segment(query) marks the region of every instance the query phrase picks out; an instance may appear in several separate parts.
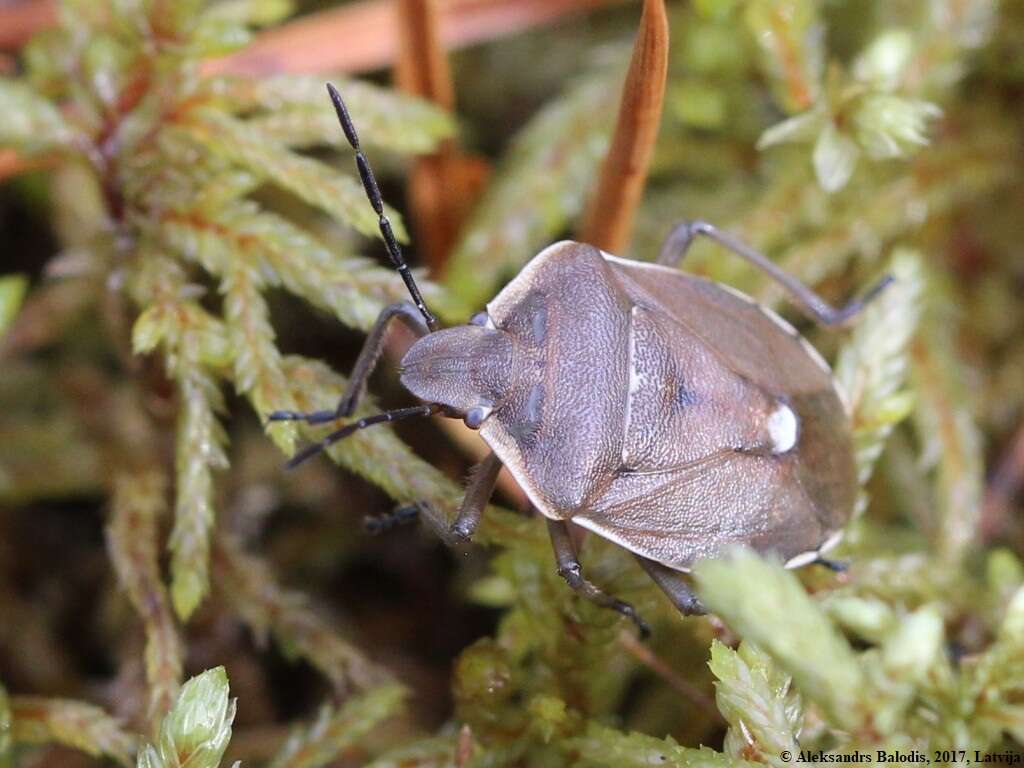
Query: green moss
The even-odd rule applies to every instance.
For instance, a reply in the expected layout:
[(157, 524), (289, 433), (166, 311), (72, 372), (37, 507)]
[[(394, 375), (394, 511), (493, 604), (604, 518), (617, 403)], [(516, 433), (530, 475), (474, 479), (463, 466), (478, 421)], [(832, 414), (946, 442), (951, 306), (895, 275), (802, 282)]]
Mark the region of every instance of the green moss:
[[(674, 222), (702, 217), (730, 229), (838, 305), (887, 272), (896, 279), (851, 329), (832, 333), (800, 326), (830, 361), (850, 405), (862, 500), (838, 555), (852, 563), (846, 574), (788, 570), (745, 549), (695, 567), (694, 580), (716, 618), (680, 618), (625, 551), (592, 535), (579, 545), (587, 577), (636, 606), (654, 628), (644, 644), (618, 616), (575, 597), (557, 574), (541, 521), (489, 509), (477, 538), (490, 557), (455, 557), (451, 584), (402, 570), (417, 552), (376, 549), (349, 528), (374, 503), (428, 501), (440, 521), (455, 514), (463, 459), (434, 436), (406, 443), (386, 427), (363, 432), (328, 451), (347, 473), (285, 475), (279, 461), (320, 431), (264, 421), (269, 410), (333, 408), (348, 379), (306, 348), (310, 308), (362, 336), (386, 304), (407, 297), (400, 279), (377, 258), (377, 228), (318, 75), (205, 76), (202, 61), (242, 47), (291, 11), (282, 0), (64, 1), (56, 24), (25, 45), (16, 73), (0, 76), (0, 148), (41, 169), (49, 194), (18, 200), (51, 217), (59, 252), (44, 268), (22, 257), (0, 281), (0, 539), (13, 540), (23, 507), (84, 496), (109, 513), (106, 540), (114, 575), (95, 589), (87, 652), (66, 653), (68, 615), (39, 597), (53, 590), (0, 572), (0, 607), (20, 629), (0, 637), (18, 688), (0, 689), (0, 767), (47, 743), (150, 768), (225, 763), (234, 712), (223, 668), (181, 684), (184, 670), (224, 654), (249, 732), (235, 743), (252, 765), (487, 766), (785, 766), (784, 751), (1019, 750), (1024, 737), (1024, 596), (1017, 466), (1001, 459), (1024, 410), (1020, 237), (1022, 158), (1019, 76), (1024, 17), (1012, 2), (702, 0), (670, 7), (673, 46), (663, 127), (629, 255), (649, 260)], [(458, 235), (442, 284), (421, 281), (428, 300), (447, 321), (462, 322), (548, 242), (571, 234), (588, 202), (610, 135), (637, 9), (627, 6), (453, 55), (460, 87), (459, 117), (364, 79), (337, 79), (394, 206), (404, 204), (391, 183), (448, 138), (493, 153), (493, 171)], [(438, 652), (440, 628), (421, 626), (397, 649), (412, 614), (338, 578), (336, 567), (367, 564), (388, 571), (404, 594), (485, 605), (496, 626), (456, 654)], [(683, 268), (734, 286), (787, 313), (779, 287), (712, 244), (697, 244)], [(84, 699), (96, 694), (95, 666), (70, 672), (93, 652), (117, 668), (125, 723)], [(34, 678), (41, 654), (67, 673), (60, 685)], [(284, 738), (276, 719), (298, 701), (307, 713)], [(402, 240), (411, 240), (398, 209), (387, 209)], [(279, 338), (301, 339), (302, 355), (283, 347)], [(307, 670), (282, 683), (281, 664)], [(353, 472), (383, 493), (346, 482)], [(448, 617), (432, 605), (415, 619)], [(74, 574), (99, 571), (95, 557)], [(89, 547), (69, 533), (64, 547)], [(358, 416), (378, 408), (370, 394)]]

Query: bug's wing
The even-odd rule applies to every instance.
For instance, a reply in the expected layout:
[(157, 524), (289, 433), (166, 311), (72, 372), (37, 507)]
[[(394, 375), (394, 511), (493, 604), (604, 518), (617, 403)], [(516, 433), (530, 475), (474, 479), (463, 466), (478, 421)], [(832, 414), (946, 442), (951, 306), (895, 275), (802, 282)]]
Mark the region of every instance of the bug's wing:
[(797, 478), (792, 462), (779, 461), (777, 457), (749, 454), (728, 450), (658, 473), (629, 473), (617, 477), (601, 500), (600, 508), (574, 516), (571, 520), (638, 554), (684, 571), (696, 560), (717, 555), (731, 544), (743, 543), (759, 551), (773, 551), (786, 561), (803, 553), (816, 551), (833, 532), (821, 510), (813, 503)]
[(727, 544), (740, 542), (790, 558), (816, 549), (846, 522), (853, 507), (856, 485), (848, 420), (826, 365), (789, 327), (744, 298), (675, 271), (608, 258), (634, 303), (630, 316), (629, 382), (623, 428), (622, 467), (574, 520), (644, 556), (683, 570), (695, 559), (716, 554)]
[(829, 367), (817, 352), (784, 320), (743, 294), (728, 287), (663, 266), (626, 260), (605, 254), (605, 258), (635, 302), (661, 311), (679, 320), (695, 331), (737, 374), (770, 390), (794, 395), (834, 388)]

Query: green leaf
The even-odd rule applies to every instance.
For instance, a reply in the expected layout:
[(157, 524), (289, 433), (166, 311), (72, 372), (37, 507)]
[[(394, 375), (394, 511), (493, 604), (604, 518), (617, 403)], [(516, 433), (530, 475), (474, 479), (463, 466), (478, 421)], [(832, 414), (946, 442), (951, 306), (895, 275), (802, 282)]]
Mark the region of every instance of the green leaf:
[(897, 625), (898, 619), (893, 610), (884, 602), (877, 599), (843, 596), (841, 597), (832, 597), (825, 602), (825, 608), (833, 620), (855, 635), (872, 642), (880, 642)]
[(764, 649), (791, 675), (802, 693), (825, 708), (840, 726), (851, 727), (860, 721), (858, 702), (864, 681), (852, 649), (808, 596), (794, 575), (777, 564), (762, 559), (751, 551), (740, 549), (725, 558), (700, 561), (693, 567), (699, 591), (709, 609), (723, 618), (745, 639)]
[(229, 698), (229, 688), (227, 675), (223, 667), (217, 667), (192, 678), (182, 686), (172, 709), (163, 720), (156, 744), (147, 745), (138, 755), (137, 768), (218, 768), (230, 740), (236, 708), (236, 701)]
[(826, 191), (832, 193), (841, 189), (846, 185), (853, 173), (859, 153), (857, 144), (837, 129), (834, 123), (827, 121), (821, 131), (813, 149), (813, 163), (819, 184)]
[(398, 713), (407, 694), (403, 687), (396, 685), (386, 685), (349, 699), (340, 710), (324, 705), (312, 724), (295, 730), (270, 763), (268, 768), (319, 768), (333, 762), (337, 756), (355, 744), (382, 721)]
[(818, 136), (823, 127), (823, 123), (827, 118), (823, 111), (815, 109), (798, 114), (770, 127), (763, 132), (757, 142), (757, 149), (762, 150), (779, 144), (788, 143), (808, 142)]
[(221, 0), (209, 6), (204, 12), (200, 27), (206, 22), (213, 20), (241, 25), (262, 26), (271, 25), (288, 17), (294, 12), (294, 3), (290, 0)]
[(759, 764), (731, 758), (707, 748), (687, 748), (679, 746), (671, 737), (660, 739), (640, 733), (624, 733), (591, 721), (584, 735), (570, 740), (567, 745), (577, 753), (580, 768), (603, 766), (610, 768), (648, 768), (652, 766), (673, 766), (677, 768), (751, 768)]
[(457, 746), (457, 737), (449, 735), (421, 738), (393, 749), (389, 749), (385, 754), (366, 764), (363, 768), (453, 768)]
[(859, 482), (863, 486), (867, 481), (891, 431), (908, 414), (913, 401), (905, 386), (908, 371), (909, 345), (918, 327), (924, 283), (920, 253), (899, 248), (891, 258), (888, 270), (894, 281), (862, 311), (850, 340), (841, 348), (835, 368), (835, 379), (847, 397), (853, 416), (854, 437), (856, 446)]
[(22, 303), (28, 289), (28, 278), (22, 275), (9, 275), (0, 277), (0, 337), (4, 334), (14, 319)]
[[(235, 387), (240, 394), (247, 396), (261, 421), (274, 410), (294, 410), (295, 406), (281, 363), (281, 356), (275, 344), (275, 334), (271, 325), (269, 309), (261, 293), (262, 281), (256, 268), (242, 258), (235, 258), (230, 268), (223, 276), (221, 288), (224, 295), (225, 319), (235, 352), (233, 360)], [(282, 451), (289, 455), (293, 452), (298, 433), (295, 423), (291, 422), (268, 423), (265, 430)]]
[(944, 645), (944, 629), (942, 616), (935, 606), (926, 606), (901, 619), (883, 645), (882, 650), (882, 664), (886, 672), (895, 679), (916, 684), (922, 683), (945, 652)]
[(166, 315), (161, 307), (155, 306), (150, 306), (139, 315), (132, 328), (132, 346), (134, 354), (143, 355), (152, 352), (165, 338), (168, 332)]
[[(361, 183), (351, 176), (340, 174), (321, 162), (295, 154), (253, 126), (212, 109), (204, 109), (196, 112), (185, 129), (192, 137), (210, 151), (223, 156), (268, 179), (310, 204), (321, 209), (353, 227), (364, 235), (379, 237), (377, 216), (367, 200)], [(384, 206), (399, 240), (405, 242), (408, 238), (400, 217), (394, 209)]]
[(921, 465), (927, 469), (937, 467), (937, 481), (934, 485), (933, 509), (937, 512), (933, 525), (936, 545), (943, 558), (955, 563), (978, 543), (977, 535), (983, 498), (985, 469), (982, 440), (974, 415), (976, 405), (966, 355), (959, 347), (960, 325), (956, 312), (954, 289), (934, 268), (924, 269), (925, 285), (923, 295), (926, 299), (919, 331), (912, 347), (911, 377), (916, 395), (915, 426), (921, 446)]
[(222, 409), (221, 396), (216, 384), (202, 368), (186, 361), (180, 361), (177, 374), (180, 401), (176, 445), (176, 496), (174, 522), (169, 542), (171, 554), (171, 597), (177, 615), (186, 620), (209, 592), (209, 572), (210, 538), (215, 519), (213, 470), (227, 467), (227, 459), (222, 447), (225, 437), (215, 412)]
[(880, 93), (867, 96), (861, 103), (854, 116), (854, 122), (857, 142), (872, 159), (888, 159), (905, 157), (915, 150), (928, 144), (926, 128), (928, 122), (941, 116), (941, 110), (933, 103)]
[(25, 152), (35, 152), (49, 150), (69, 143), (72, 135), (65, 119), (56, 107), (26, 85), (8, 78), (0, 77), (0, 147), (11, 146)]
[(779, 756), (784, 751), (799, 752), (798, 738), (803, 720), (799, 695), (791, 689), (789, 676), (777, 668), (769, 656), (750, 643), (744, 641), (738, 652), (715, 640), (712, 645), (710, 667), (718, 680), (715, 685), (718, 708), (731, 726), (726, 739), (726, 751), (733, 757), (757, 755), (760, 760), (780, 768), (786, 763)]
[(121, 471), (114, 478), (110, 518), (106, 533), (108, 551), (121, 586), (141, 620), (146, 640), (144, 657), (149, 700), (147, 715), (155, 734), (160, 721), (170, 708), (179, 689), (183, 667), (184, 648), (171, 608), (160, 565), (159, 526), (165, 510), (166, 478), (161, 470), (136, 470), (131, 472)]
[[(271, 285), (281, 284), (291, 292), (330, 312), (348, 326), (369, 330), (385, 305), (409, 297), (396, 270), (383, 267), (368, 259), (333, 252), (306, 231), (281, 216), (261, 209), (252, 201), (235, 201), (209, 218), (199, 213), (180, 215), (166, 213), (157, 234), (167, 247), (203, 265), (212, 275), (223, 276), (233, 269), (232, 263), (239, 258), (258, 265), (260, 276)], [(435, 284), (417, 279), (425, 297), (433, 307), (443, 298)]]
[(891, 90), (897, 87), (915, 51), (915, 43), (912, 33), (905, 29), (887, 29), (875, 38), (872, 42), (858, 57), (853, 65), (853, 73), (858, 80), (880, 90)]
[(55, 743), (73, 748), (95, 757), (105, 756), (124, 766), (131, 766), (131, 756), (136, 747), (134, 738), (123, 731), (119, 722), (99, 707), (85, 702), (67, 699), (32, 696), (14, 696), (9, 699), (13, 741), (14, 745), (24, 744), (29, 745)]
[[(219, 78), (210, 87), (234, 110), (253, 113), (248, 123), (262, 134), (290, 147), (334, 146), (351, 151), (328, 98), (323, 77), (299, 75), (279, 75), (267, 78)], [(421, 154), (433, 151), (441, 140), (454, 136), (456, 124), (451, 115), (431, 102), (362, 81), (344, 79), (334, 81), (345, 101), (363, 144), (390, 150), (403, 154)]]
[(239, 616), (249, 627), (261, 644), (271, 634), (287, 656), (304, 658), (329, 679), (337, 692), (346, 692), (353, 687), (366, 689), (389, 679), (388, 675), (369, 661), (362, 652), (343, 636), (327, 617), (300, 592), (283, 588), (277, 581), (268, 563), (255, 555), (245, 552), (235, 540), (222, 533), (214, 539), (213, 563), (217, 589)]

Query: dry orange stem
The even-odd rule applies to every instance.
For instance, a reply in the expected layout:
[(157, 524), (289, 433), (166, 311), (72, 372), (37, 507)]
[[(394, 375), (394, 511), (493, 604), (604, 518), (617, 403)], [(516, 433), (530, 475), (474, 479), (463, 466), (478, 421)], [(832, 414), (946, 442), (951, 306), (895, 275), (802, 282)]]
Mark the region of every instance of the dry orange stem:
[[(396, 58), (399, 45), (393, 0), (365, 0), (310, 15), (261, 34), (253, 44), (241, 52), (208, 62), (206, 69), (209, 73), (252, 75), (279, 73), (357, 72), (385, 67)], [(443, 0), (439, 5), (441, 41), (447, 49), (459, 48), (512, 34), (551, 22), (564, 16), (600, 7), (624, 0)], [(9, 7), (0, 4), (0, 49), (20, 48), (36, 31), (56, 24), (56, 3), (52, 0), (26, 0)]]
[(56, 3), (52, 0), (26, 0), (10, 5), (0, 4), (0, 48), (11, 49), (19, 47), (40, 29), (52, 26), (56, 21)]
[(986, 490), (981, 515), (981, 531), (983, 540), (989, 542), (1006, 535), (1012, 529), (1014, 500), (1024, 484), (1024, 422), (1017, 429), (1006, 451), (998, 463)]
[[(357, 72), (385, 67), (396, 59), (400, 45), (394, 0), (364, 0), (302, 18), (260, 35), (252, 45), (233, 55), (208, 62), (205, 72), (253, 75), (288, 72), (316, 73), (330, 71)], [(567, 15), (607, 5), (614, 0), (447, 0), (438, 4), (438, 35), (445, 49), (459, 48), (511, 34), (544, 24)]]
[[(227, 74), (250, 76), (291, 73), (354, 72), (384, 67), (395, 60), (399, 49), (399, 36), (393, 0), (364, 0), (301, 18), (259, 35), (251, 45), (234, 54), (205, 62), (202, 69), (205, 75)], [(506, 36), (571, 15), (625, 0), (439, 0), (437, 12), (437, 34), (443, 47), (450, 50)], [(17, 48), (36, 32), (57, 23), (55, 0), (28, 0), (9, 7), (0, 5), (0, 48)], [(487, 166), (471, 158), (465, 158), (458, 168), (467, 192), (480, 186), (487, 173)], [(0, 154), (0, 181), (28, 169), (17, 156)]]
[[(418, 158), (413, 167), (409, 182), (409, 192), (418, 248), (434, 274), (440, 272), (470, 205), (472, 197), (467, 188), (467, 179), (463, 173), (464, 161), (453, 140), (445, 140), (432, 155)], [(397, 84), (403, 91), (425, 98), (449, 110), (454, 106), (455, 96), (448, 59), (440, 38), (439, 0), (398, 0), (400, 37), (402, 42), (395, 69)]]
[(628, 244), (636, 211), (646, 180), (660, 122), (667, 74), (669, 34), (664, 0), (645, 0), (640, 26), (624, 88), (612, 143), (602, 167), (596, 195), (591, 200), (586, 218), (580, 232), (580, 239), (610, 252), (620, 252)]

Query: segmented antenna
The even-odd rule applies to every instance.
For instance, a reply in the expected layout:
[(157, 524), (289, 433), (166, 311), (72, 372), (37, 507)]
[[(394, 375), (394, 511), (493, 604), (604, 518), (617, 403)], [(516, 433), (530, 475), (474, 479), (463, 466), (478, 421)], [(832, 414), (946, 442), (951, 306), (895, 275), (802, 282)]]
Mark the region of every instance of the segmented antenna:
[(392, 263), (401, 276), (416, 306), (423, 316), (429, 329), (433, 331), (438, 330), (440, 324), (427, 307), (405, 260), (390, 223), (384, 212), (383, 200), (376, 180), (368, 160), (362, 151), (357, 133), (343, 100), (335, 87), (328, 82), (327, 88), (346, 138), (355, 152), (356, 165), (367, 197), (378, 217), (379, 228)]

